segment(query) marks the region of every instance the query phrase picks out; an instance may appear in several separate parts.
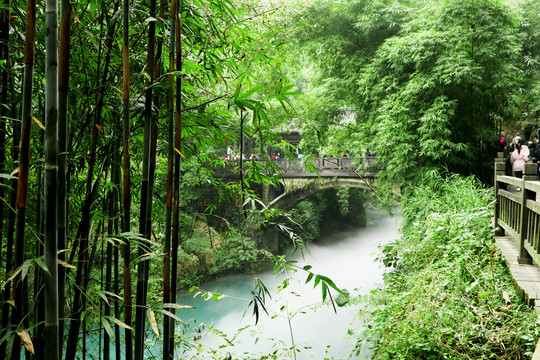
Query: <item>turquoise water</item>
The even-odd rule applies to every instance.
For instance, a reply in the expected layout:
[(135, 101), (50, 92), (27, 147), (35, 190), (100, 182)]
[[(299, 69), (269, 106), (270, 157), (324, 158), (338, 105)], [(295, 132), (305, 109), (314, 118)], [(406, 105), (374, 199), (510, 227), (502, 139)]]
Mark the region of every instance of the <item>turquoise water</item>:
[[(200, 296), (194, 298), (193, 293), (179, 292), (177, 303), (192, 306), (196, 309), (183, 309), (177, 312), (184, 321), (192, 326), (198, 326), (198, 330), (190, 333), (197, 338), (195, 345), (198, 349), (187, 350), (185, 346), (176, 351), (181, 358), (211, 359), (230, 356), (234, 359), (259, 359), (264, 355), (276, 353), (277, 359), (294, 359), (292, 347), (293, 340), (296, 348), (296, 359), (367, 359), (371, 356), (366, 346), (358, 357), (350, 355), (358, 336), (359, 320), (356, 316), (362, 305), (352, 305), (339, 308), (335, 314), (331, 305), (321, 303), (321, 286), (313, 288), (313, 280), (305, 285), (307, 273), (303, 271), (283, 273), (277, 277), (270, 271), (256, 276), (265, 284), (271, 295), (271, 299), (266, 299), (268, 315), (261, 310), (257, 326), (249, 304), (256, 281), (254, 276), (244, 275), (231, 275), (200, 285), (201, 290), (227, 295), (217, 302), (213, 300), (205, 300)], [(353, 297), (367, 294), (372, 290), (382, 286), (383, 267), (374, 260), (378, 254), (378, 246), (398, 238), (398, 223), (396, 219), (376, 213), (367, 215), (377, 220), (369, 222), (366, 228), (341, 233), (326, 237), (316, 244), (309, 245), (309, 253), (302, 257), (299, 253), (293, 257), (299, 267), (311, 264), (313, 273), (323, 275), (332, 279), (338, 287), (347, 289)], [(289, 279), (286, 289), (278, 289), (285, 279)]]

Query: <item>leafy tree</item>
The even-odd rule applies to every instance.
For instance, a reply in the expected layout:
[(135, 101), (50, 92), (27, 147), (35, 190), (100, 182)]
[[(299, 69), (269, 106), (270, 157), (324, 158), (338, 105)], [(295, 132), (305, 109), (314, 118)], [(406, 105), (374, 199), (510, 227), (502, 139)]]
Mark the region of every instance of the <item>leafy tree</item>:
[[(440, 2), (392, 1), (357, 1), (350, 4), (316, 4), (306, 18), (313, 22), (301, 38), (310, 56), (309, 63), (322, 74), (311, 88), (311, 98), (317, 105), (315, 115), (308, 111), (301, 114), (308, 118), (309, 126), (305, 131), (311, 141), (319, 141), (323, 148), (322, 152), (333, 153), (343, 150), (362, 155), (366, 148), (376, 152), (384, 167), (380, 177), (382, 183), (415, 181), (440, 169), (478, 175), (485, 180), (489, 179), (491, 159), (494, 155), (492, 145), (499, 135), (501, 120), (517, 121), (513, 108), (519, 96), (519, 88), (523, 85), (522, 37), (518, 7), (495, 1), (448, 0)], [(353, 124), (344, 120), (344, 115), (337, 110), (346, 106), (357, 114)], [(321, 104), (328, 103), (334, 111), (330, 112)], [(341, 144), (341, 149), (330, 149), (336, 143)], [(534, 13), (529, 3), (524, 4)], [(335, 134), (346, 134), (340, 138)]]

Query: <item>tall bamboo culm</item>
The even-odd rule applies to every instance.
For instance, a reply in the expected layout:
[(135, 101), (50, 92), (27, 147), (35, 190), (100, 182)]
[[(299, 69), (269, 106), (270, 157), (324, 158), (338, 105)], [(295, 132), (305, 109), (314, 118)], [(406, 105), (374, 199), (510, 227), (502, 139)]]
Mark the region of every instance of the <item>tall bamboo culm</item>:
[[(179, 10), (177, 0), (172, 0), (171, 10), (173, 18), (175, 37), (175, 56), (174, 63), (177, 70), (180, 74), (176, 76), (175, 107), (176, 107), (175, 118), (175, 135), (174, 142), (175, 146), (174, 157), (173, 202), (173, 230), (171, 242), (171, 262), (172, 266), (171, 275), (171, 288), (170, 303), (176, 303), (176, 291), (178, 268), (177, 269), (178, 257), (179, 235), (179, 193), (181, 173), (181, 153), (182, 149), (181, 144), (181, 135), (182, 121), (181, 117), (182, 105), (181, 100), (182, 78), (181, 79), (182, 65), (181, 21), (182, 3), (181, 1)], [(171, 318), (169, 324), (170, 331), (169, 338), (171, 358), (174, 358), (175, 346), (174, 336), (175, 338), (175, 320)], [(169, 310), (175, 315), (175, 308)]]
[[(9, 18), (10, 14), (9, 10), (9, 0), (4, 0), (2, 4), (6, 7), (0, 10), (0, 60), (3, 60), (5, 65), (0, 68), (0, 83), (1, 87), (0, 104), (7, 104), (8, 100), (8, 92), (9, 88), (8, 77), (9, 77), (8, 70), (10, 66), (9, 57)], [(7, 110), (6, 106), (0, 106), (0, 173), (5, 173), (6, 149), (6, 130)], [(5, 219), (4, 214), (4, 204), (3, 200), (4, 194), (3, 180), (0, 180), (0, 268), (1, 268), (3, 233)]]
[[(10, 66), (9, 55), (9, 21), (10, 17), (9, 6), (9, 0), (5, 0), (1, 3), (6, 7), (0, 9), (0, 59), (5, 61), (5, 66), (0, 68), (0, 72), (1, 76), (0, 81), (2, 88), (0, 100), (2, 104), (7, 104), (9, 91), (8, 70)], [(6, 150), (7, 146), (6, 141), (6, 134), (7, 110), (6, 106), (0, 106), (0, 173), (5, 173)], [(0, 179), (0, 269), (2, 269), (2, 250), (4, 247), (4, 231), (7, 217), (4, 213), (4, 180)], [(7, 329), (8, 316), (4, 312), (9, 312), (9, 305), (6, 304), (0, 308), (2, 314), (0, 324), (0, 337), (3, 337)], [(0, 345), (0, 353), (6, 353), (6, 341)], [(7, 275), (7, 267), (5, 274), (0, 271), (0, 275), (4, 276)], [(8, 261), (6, 257), (6, 266)]]
[[(66, 238), (67, 224), (67, 199), (66, 195), (67, 173), (66, 165), (67, 167), (68, 107), (69, 77), (69, 70), (71, 31), (71, 15), (72, 9), (70, 0), (61, 0), (61, 17), (59, 39), (59, 61), (58, 84), (59, 88), (58, 119), (59, 163), (58, 178), (58, 238), (59, 260), (65, 261)], [(59, 327), (59, 352), (61, 358), (62, 356), (64, 325), (65, 283), (65, 267), (60, 263), (58, 267)]]
[[(122, 46), (123, 68), (123, 201), (122, 232), (131, 232), (130, 224), (131, 220), (130, 212), (131, 202), (130, 151), (130, 104), (129, 100), (130, 94), (130, 83), (129, 78), (130, 74), (129, 57), (129, 0), (123, 0), (123, 41)], [(124, 321), (127, 326), (125, 329), (125, 356), (126, 360), (133, 360), (133, 337), (131, 328), (132, 324), (132, 309), (131, 268), (130, 264), (131, 260), (131, 247), (128, 239), (123, 246), (123, 258), (124, 262), (123, 273), (124, 297)]]
[[(150, 79), (147, 85), (145, 97), (144, 131), (143, 150), (140, 211), (139, 226), (139, 233), (150, 240), (150, 230), (148, 227), (148, 218), (151, 217), (151, 199), (149, 195), (150, 189), (150, 154), (152, 131), (152, 88), (154, 73), (155, 21), (150, 21), (148, 28), (148, 40), (147, 71)], [(145, 324), (147, 292), (147, 283), (149, 268), (149, 261), (145, 260), (140, 262), (138, 266), (135, 323), (135, 347), (134, 358), (137, 360), (142, 360), (144, 353)], [(155, 18), (156, 10), (156, 0), (151, 0), (150, 5), (150, 17)], [(143, 256), (148, 249), (147, 244), (141, 243), (139, 247), (139, 257)]]
[[(174, 72), (175, 70), (175, 40), (176, 32), (176, 0), (171, 0), (171, 27), (169, 49), (169, 82), (168, 105), (168, 140), (169, 144), (168, 153), (167, 192), (166, 204), (167, 210), (165, 239), (164, 274), (164, 294), (163, 301), (166, 304), (171, 302), (171, 272), (176, 270), (176, 263), (171, 270), (171, 245), (172, 229), (173, 199), (174, 185), (173, 181), (174, 167), (174, 102), (175, 80)], [(163, 358), (167, 360), (173, 359), (174, 333), (174, 320), (165, 315), (163, 327)]]
[[(15, 259), (14, 268), (17, 268), (24, 263), (25, 243), (25, 231), (28, 185), (29, 164), (30, 156), (30, 144), (31, 120), (33, 85), (33, 74), (35, 49), (34, 45), (35, 39), (35, 11), (36, 7), (35, 0), (28, 0), (27, 5), (25, 52), (25, 64), (24, 69), (23, 84), (21, 128), (21, 137), (18, 180), (16, 204), (15, 245)], [(21, 323), (23, 316), (23, 283), (20, 274), (13, 281), (13, 297), (15, 306), (12, 309), (12, 325), (17, 328), (22, 325)], [(11, 359), (19, 359), (21, 352), (21, 338), (15, 337)]]
[(46, 93), (45, 110), (46, 114), (45, 151), (44, 207), (45, 223), (44, 260), (48, 270), (44, 277), (45, 305), (46, 309), (45, 316), (45, 359), (50, 360), (59, 360), (58, 287), (58, 280), (57, 267), (58, 263), (57, 230), (57, 196), (58, 142), (57, 122), (58, 100), (58, 16), (57, 0), (46, 0), (46, 26), (47, 30), (46, 41)]

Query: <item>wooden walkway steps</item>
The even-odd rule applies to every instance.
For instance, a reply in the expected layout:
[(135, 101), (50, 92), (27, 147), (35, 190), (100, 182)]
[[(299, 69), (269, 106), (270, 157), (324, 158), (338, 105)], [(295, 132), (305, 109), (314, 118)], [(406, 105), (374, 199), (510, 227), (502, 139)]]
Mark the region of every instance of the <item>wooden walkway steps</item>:
[[(534, 306), (536, 312), (540, 319), (540, 267), (533, 264), (522, 264), (518, 263), (518, 258), (520, 251), (518, 241), (509, 236), (495, 236), (496, 245), (502, 253), (505, 259), (506, 264), (508, 267), (515, 287), (522, 297), (529, 305)], [(534, 360), (540, 360), (540, 342), (539, 340), (532, 358)]]

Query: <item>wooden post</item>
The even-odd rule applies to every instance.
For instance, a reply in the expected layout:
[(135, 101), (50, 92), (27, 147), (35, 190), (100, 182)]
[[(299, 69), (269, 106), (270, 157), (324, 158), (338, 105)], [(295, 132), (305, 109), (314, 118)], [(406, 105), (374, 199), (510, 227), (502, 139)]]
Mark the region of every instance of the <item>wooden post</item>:
[(532, 264), (532, 259), (530, 255), (526, 249), (525, 244), (527, 240), (526, 235), (528, 223), (527, 208), (527, 200), (529, 199), (528, 192), (526, 189), (526, 181), (533, 181), (537, 179), (537, 165), (532, 163), (528, 163), (524, 165), (522, 182), (521, 191), (521, 199), (520, 228), (519, 235), (520, 249), (520, 253), (518, 257), (518, 263), (523, 264)]
[(496, 235), (500, 236), (504, 235), (504, 229), (498, 226), (498, 222), (500, 215), (500, 205), (498, 201), (498, 193), (501, 188), (501, 186), (498, 181), (498, 176), (502, 176), (505, 175), (505, 166), (504, 162), (500, 162), (498, 157), (495, 160), (494, 189), (495, 199), (494, 223), (495, 231)]

